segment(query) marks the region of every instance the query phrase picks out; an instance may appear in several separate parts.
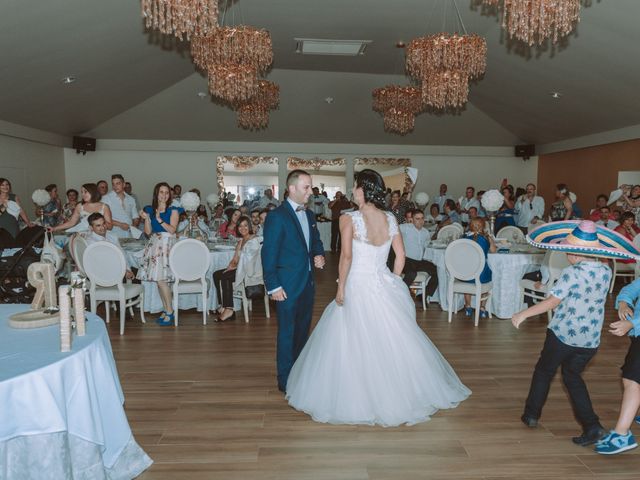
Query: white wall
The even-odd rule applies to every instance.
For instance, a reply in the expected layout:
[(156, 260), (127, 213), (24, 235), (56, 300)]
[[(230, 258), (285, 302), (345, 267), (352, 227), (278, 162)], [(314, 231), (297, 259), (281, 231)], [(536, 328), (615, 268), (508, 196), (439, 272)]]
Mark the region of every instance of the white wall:
[[(502, 178), (507, 177), (514, 186), (524, 185), (529, 182), (535, 182), (537, 177), (537, 157), (526, 161), (513, 157), (513, 147), (392, 146), (388, 145), (243, 143), (110, 140), (98, 140), (97, 151), (83, 156), (70, 149), (65, 149), (65, 165), (67, 185), (77, 187), (86, 182), (103, 178), (108, 179), (112, 173), (122, 173), (126, 179), (132, 182), (134, 191), (144, 203), (149, 202), (155, 182), (166, 181), (171, 184), (180, 183), (184, 189), (197, 188), (205, 195), (216, 191), (215, 164), (217, 156), (233, 154), (244, 155), (273, 155), (283, 160), (290, 156), (309, 158), (317, 157), (331, 159), (341, 157), (346, 158), (350, 164), (355, 157), (395, 157), (410, 158), (419, 171), (418, 185), (415, 192), (425, 191), (431, 196), (437, 194), (440, 183), (448, 183), (450, 194), (456, 197), (462, 195), (467, 185), (473, 185), (478, 189), (497, 188)], [(345, 188), (350, 189), (352, 179), (345, 179)]]
[(31, 195), (35, 189), (42, 188), (51, 183), (56, 183), (64, 198), (65, 184), (65, 167), (64, 156), (62, 147), (17, 138), (0, 134), (0, 177), (8, 178), (12, 184), (13, 190), (19, 197), (23, 207), (30, 217), (34, 217), (34, 207), (31, 199)]

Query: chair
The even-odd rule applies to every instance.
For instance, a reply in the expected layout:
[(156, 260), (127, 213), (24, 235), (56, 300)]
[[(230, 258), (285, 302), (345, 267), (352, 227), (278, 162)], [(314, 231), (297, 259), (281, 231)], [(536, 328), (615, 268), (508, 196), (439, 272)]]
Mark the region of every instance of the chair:
[(86, 250), (88, 246), (86, 239), (80, 234), (74, 234), (70, 240), (70, 250), (72, 258), (78, 269), (83, 275), (86, 275), (84, 270), (83, 263), (83, 257)]
[[(233, 294), (233, 298), (237, 298), (241, 300), (245, 322), (245, 323), (249, 323), (249, 313), (252, 309), (253, 301), (247, 298), (244, 286), (244, 282), (243, 284), (238, 285)], [(266, 318), (270, 318), (270, 313), (269, 296), (267, 293), (265, 288), (264, 300), (265, 310), (265, 314)]]
[(426, 292), (426, 287), (430, 279), (430, 275), (425, 272), (417, 272), (416, 278), (410, 286), (410, 290), (415, 291), (420, 293), (422, 297), (422, 302), (423, 310), (426, 310), (427, 303)]
[(629, 278), (634, 279), (636, 276), (636, 269), (637, 263), (624, 263), (618, 260), (614, 259), (613, 261), (612, 276), (610, 286), (609, 293), (612, 293), (615, 285), (616, 278)]
[(455, 240), (460, 238), (463, 234), (463, 230), (462, 227), (455, 223), (453, 224), (447, 225), (443, 227), (438, 231), (436, 239), (441, 241), (445, 241), (447, 239), (451, 239)]
[(526, 239), (523, 232), (518, 227), (512, 226), (506, 226), (501, 228), (497, 234), (495, 238), (509, 240), (510, 242), (517, 243), (525, 243)]
[[(454, 306), (454, 299), (455, 293), (459, 293), (475, 295), (476, 300), (474, 325), (478, 327), (481, 301), (486, 299), (487, 309), (491, 318), (490, 302), (492, 283), (480, 283), (480, 276), (485, 266), (486, 261), (484, 251), (475, 241), (467, 239), (458, 239), (451, 243), (445, 250), (445, 265), (449, 276), (448, 309), (448, 322), (451, 323)], [(467, 283), (466, 280), (474, 280), (474, 283)]]
[(173, 284), (173, 302), (175, 318), (175, 325), (178, 326), (178, 302), (179, 294), (184, 293), (198, 293), (202, 295), (203, 325), (206, 325), (208, 309), (207, 294), (208, 290), (207, 273), (209, 269), (210, 261), (210, 253), (208, 247), (201, 241), (189, 238), (178, 241), (172, 248), (169, 254), (169, 265), (175, 280)]
[[(553, 286), (560, 276), (563, 269), (570, 265), (564, 252), (554, 251), (547, 251), (542, 264), (547, 267), (549, 271), (549, 278), (546, 284), (543, 284), (539, 289), (535, 287), (535, 281), (526, 279), (520, 280), (520, 292), (521, 304), (525, 302), (525, 297), (529, 297), (537, 301), (545, 300)], [(549, 322), (552, 318), (553, 312), (551, 310), (547, 312)], [(530, 293), (525, 291), (530, 289)]]
[(89, 291), (90, 295), (91, 310), (95, 315), (99, 301), (106, 301), (107, 323), (109, 315), (109, 301), (116, 301), (120, 302), (120, 335), (124, 335), (124, 326), (127, 307), (139, 306), (142, 323), (146, 323), (143, 308), (143, 288), (141, 284), (123, 283), (123, 278), (127, 270), (126, 260), (123, 253), (117, 246), (105, 241), (99, 241), (88, 246), (82, 257), (82, 264), (85, 272), (90, 281)]

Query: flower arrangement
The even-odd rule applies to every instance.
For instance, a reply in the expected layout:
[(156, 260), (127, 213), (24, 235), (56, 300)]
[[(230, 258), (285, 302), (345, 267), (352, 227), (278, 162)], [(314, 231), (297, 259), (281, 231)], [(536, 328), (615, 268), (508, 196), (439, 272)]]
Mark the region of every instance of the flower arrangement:
[(206, 200), (207, 204), (211, 207), (213, 207), (219, 203), (220, 201), (219, 195), (211, 193), (212, 194), (207, 195)]
[(32, 199), (34, 203), (38, 206), (42, 207), (48, 204), (51, 199), (50, 193), (43, 189), (36, 189), (32, 195)]
[(429, 203), (429, 199), (430, 199), (428, 194), (424, 192), (420, 192), (415, 195), (414, 199), (416, 204), (421, 206), (425, 206)]
[(488, 212), (494, 212), (498, 211), (504, 202), (504, 198), (501, 192), (495, 189), (484, 192), (481, 202), (483, 208)]
[(182, 195), (180, 199), (180, 203), (185, 210), (191, 212), (196, 211), (200, 205), (200, 199), (198, 195), (194, 192), (187, 192)]

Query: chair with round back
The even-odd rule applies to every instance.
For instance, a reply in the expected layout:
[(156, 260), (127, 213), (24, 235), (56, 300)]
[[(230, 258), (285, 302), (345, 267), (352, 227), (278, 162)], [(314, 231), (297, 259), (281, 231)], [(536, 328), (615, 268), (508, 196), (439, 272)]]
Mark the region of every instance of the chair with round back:
[(501, 228), (497, 234), (495, 238), (505, 239), (511, 242), (516, 243), (525, 243), (526, 239), (524, 233), (518, 227), (512, 226), (506, 226)]
[(443, 227), (438, 231), (437, 236), (437, 240), (444, 241), (451, 239), (455, 240), (460, 238), (463, 233), (463, 229), (455, 224), (451, 224)]
[[(475, 318), (474, 325), (478, 327), (480, 310), (482, 300), (486, 300), (487, 310), (491, 317), (490, 302), (492, 283), (480, 283), (480, 276), (485, 266), (486, 261), (483, 249), (475, 241), (468, 239), (458, 239), (451, 243), (445, 250), (445, 265), (449, 278), (448, 319), (451, 323), (454, 306), (454, 299), (455, 293), (469, 294), (476, 296)], [(473, 283), (467, 282), (473, 279)]]
[(122, 283), (127, 269), (126, 261), (123, 253), (117, 246), (105, 241), (99, 241), (88, 246), (84, 252), (82, 263), (86, 274), (90, 281), (89, 293), (90, 293), (91, 310), (95, 315), (97, 308), (97, 303), (105, 300), (107, 316), (109, 315), (109, 301), (116, 301), (120, 302), (120, 335), (124, 335), (124, 326), (127, 307), (138, 305), (142, 322), (145, 323), (143, 308), (143, 287), (139, 284)]
[(175, 280), (173, 284), (173, 300), (175, 319), (175, 325), (178, 326), (178, 299), (180, 293), (198, 293), (202, 295), (203, 325), (206, 325), (208, 309), (207, 294), (208, 289), (207, 274), (210, 264), (210, 253), (208, 247), (202, 241), (188, 238), (179, 240), (172, 248), (169, 254), (169, 265)]
[(74, 234), (70, 240), (70, 250), (74, 261), (79, 271), (83, 274), (85, 274), (83, 263), (83, 259), (84, 253), (88, 247), (88, 243), (84, 236), (80, 234)]
[[(541, 301), (547, 298), (555, 283), (561, 275), (564, 268), (570, 265), (564, 252), (548, 250), (545, 255), (541, 267), (548, 269), (548, 281), (537, 289), (535, 285), (537, 281), (525, 279), (520, 280), (520, 292), (521, 304), (525, 303), (525, 297), (528, 297), (537, 302)], [(547, 313), (549, 322), (552, 319), (553, 311), (549, 310)]]

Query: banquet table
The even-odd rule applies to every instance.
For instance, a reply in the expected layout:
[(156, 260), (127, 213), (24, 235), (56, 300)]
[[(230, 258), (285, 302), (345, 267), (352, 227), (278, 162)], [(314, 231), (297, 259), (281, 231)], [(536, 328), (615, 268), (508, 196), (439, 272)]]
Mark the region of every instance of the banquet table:
[(323, 246), (325, 250), (330, 250), (331, 242), (331, 222), (317, 222), (318, 229)]
[[(491, 311), (496, 317), (504, 319), (511, 318), (513, 314), (524, 308), (520, 295), (519, 284), (524, 274), (539, 269), (545, 255), (534, 249), (527, 249), (523, 248), (524, 252), (490, 253), (487, 260), (492, 272), (492, 282)], [(440, 303), (442, 310), (448, 310), (448, 274), (446, 270), (444, 256), (445, 248), (427, 247), (423, 259), (430, 261), (436, 265), (438, 273), (438, 279), (439, 283), (436, 295), (432, 298)], [(457, 295), (455, 311), (459, 310), (463, 305), (462, 295)]]
[[(217, 294), (213, 279), (213, 273), (218, 270), (226, 268), (234, 255), (235, 247), (227, 246), (210, 248), (210, 262), (206, 277), (209, 281), (209, 288), (207, 302), (209, 311), (218, 308)], [(162, 312), (163, 308), (162, 302), (156, 282), (143, 281), (142, 283), (144, 290), (144, 311), (152, 313)], [(127, 264), (135, 268), (139, 268), (144, 250), (144, 243), (138, 242), (122, 243), (123, 249), (127, 258)], [(202, 311), (201, 294), (180, 294), (178, 301), (179, 310), (197, 308), (198, 311)], [(236, 300), (236, 311), (240, 308), (239, 304)]]
[(59, 325), (33, 329), (14, 329), (9, 326), (8, 319), (11, 314), (29, 309), (30, 305), (0, 305), (0, 480), (28, 479), (130, 479), (139, 475), (153, 463), (134, 439), (123, 408), (124, 399), (104, 322), (97, 316), (87, 313), (86, 335), (82, 337), (74, 336), (71, 352), (60, 353)]

